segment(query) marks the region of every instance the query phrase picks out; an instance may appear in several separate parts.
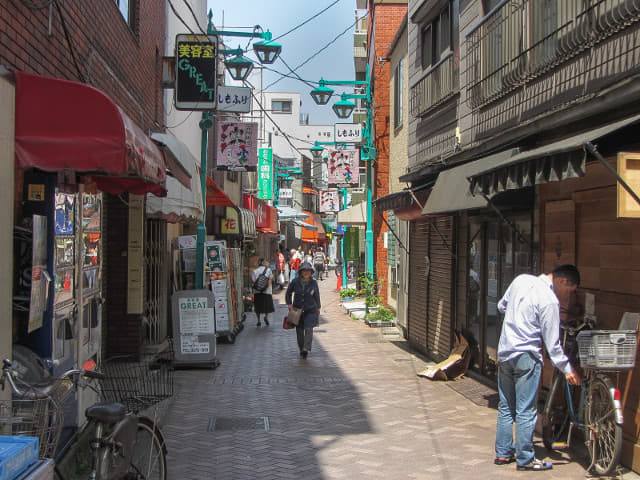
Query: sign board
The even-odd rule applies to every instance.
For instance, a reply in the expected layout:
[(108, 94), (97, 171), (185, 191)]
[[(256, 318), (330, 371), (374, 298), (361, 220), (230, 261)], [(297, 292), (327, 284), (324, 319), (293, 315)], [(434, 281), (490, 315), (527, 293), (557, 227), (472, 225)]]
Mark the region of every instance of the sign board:
[(258, 163), (257, 141), (258, 127), (257, 123), (223, 122), (218, 123), (218, 135), (216, 145), (217, 168), (227, 170), (235, 170), (256, 171)]
[(344, 150), (330, 150), (328, 158), (328, 182), (329, 186), (345, 184), (359, 184), (359, 149), (346, 149)]
[(217, 110), (220, 111), (231, 112), (248, 113), (251, 111), (252, 99), (252, 93), (251, 88), (247, 87), (222, 86), (218, 86), (217, 97)]
[(216, 354), (216, 342), (214, 313), (215, 301), (213, 293), (205, 289), (199, 290), (184, 290), (175, 292), (171, 297), (172, 307), (172, 315), (174, 336), (177, 340), (174, 351), (176, 364), (185, 363), (189, 364), (208, 363), (214, 363)]
[(216, 73), (218, 48), (217, 47), (217, 37), (201, 35), (179, 34), (176, 38), (175, 50), (176, 60), (175, 103), (176, 108), (182, 110), (213, 110), (216, 106)]
[(334, 126), (334, 138), (336, 142), (354, 143), (358, 143), (362, 142), (362, 124), (356, 123), (358, 124), (336, 123)]
[(344, 235), (345, 247), (345, 256), (347, 261), (358, 261), (360, 256), (359, 245), (360, 247), (359, 236), (359, 227), (348, 227)]
[(284, 188), (279, 190), (279, 198), (282, 199), (292, 199), (293, 197), (293, 189), (288, 188)]
[(272, 199), (272, 187), (273, 169), (272, 148), (261, 148), (259, 151), (258, 174), (258, 199)]
[(233, 207), (226, 207), (226, 218), (222, 218), (221, 233), (224, 234), (240, 234), (240, 225), (238, 219), (238, 210)]
[(319, 210), (321, 213), (334, 212), (339, 212), (339, 192), (336, 190), (326, 190), (319, 192)]

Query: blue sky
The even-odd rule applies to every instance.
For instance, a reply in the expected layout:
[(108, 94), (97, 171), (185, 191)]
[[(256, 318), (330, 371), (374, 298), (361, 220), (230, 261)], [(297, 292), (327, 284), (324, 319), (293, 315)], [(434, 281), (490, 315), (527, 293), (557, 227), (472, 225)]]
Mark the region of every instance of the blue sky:
[[(285, 62), (293, 69), (335, 38), (340, 33), (348, 29), (343, 35), (309, 62), (296, 71), (303, 79), (316, 81), (323, 77), (329, 80), (354, 80), (353, 51), (353, 27), (356, 4), (355, 0), (339, 0), (336, 4), (316, 18), (293, 32), (276, 41), (283, 46), (281, 55)], [(248, 31), (242, 27), (260, 25), (263, 29), (272, 31), (274, 39), (303, 22), (336, 0), (238, 0), (224, 1), (208, 0), (208, 7), (213, 10), (213, 22), (217, 29)], [(323, 107), (317, 106), (308, 94), (311, 88), (297, 80), (284, 78), (267, 90), (270, 91), (302, 92), (302, 112), (310, 114), (312, 124), (332, 124), (338, 121), (329, 104)], [(248, 43), (247, 39), (226, 37), (225, 41), (230, 48), (237, 48), (239, 43), (244, 48)], [(276, 73), (264, 70), (263, 85), (265, 87), (282, 77)], [(289, 73), (288, 68), (278, 59), (271, 67), (283, 73)], [(334, 87), (337, 93), (342, 92), (341, 87)], [(253, 57), (253, 53), (247, 55)]]

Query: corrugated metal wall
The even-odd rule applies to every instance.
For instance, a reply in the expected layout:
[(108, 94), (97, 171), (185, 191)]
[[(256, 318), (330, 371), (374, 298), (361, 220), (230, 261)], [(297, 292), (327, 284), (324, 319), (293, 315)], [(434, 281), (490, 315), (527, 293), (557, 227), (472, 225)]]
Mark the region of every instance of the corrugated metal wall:
[(411, 248), (410, 255), (409, 284), (408, 317), (408, 340), (412, 347), (426, 353), (427, 337), (427, 314), (428, 292), (427, 270), (429, 259), (429, 223), (427, 219), (410, 222), (410, 244)]

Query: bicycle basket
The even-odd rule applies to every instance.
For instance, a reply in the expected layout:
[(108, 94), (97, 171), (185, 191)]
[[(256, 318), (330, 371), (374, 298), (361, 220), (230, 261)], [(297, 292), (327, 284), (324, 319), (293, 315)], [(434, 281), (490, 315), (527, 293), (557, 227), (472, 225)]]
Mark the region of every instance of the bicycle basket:
[(72, 390), (69, 384), (59, 384), (51, 395), (43, 398), (31, 399), (18, 397), (5, 401), (0, 401), (0, 435), (25, 436), (31, 436), (39, 438), (39, 458), (53, 458), (64, 423), (64, 402)]
[(635, 363), (637, 344), (637, 332), (628, 330), (592, 330), (579, 332), (577, 338), (579, 349), (580, 366), (605, 370), (621, 370), (632, 369)]

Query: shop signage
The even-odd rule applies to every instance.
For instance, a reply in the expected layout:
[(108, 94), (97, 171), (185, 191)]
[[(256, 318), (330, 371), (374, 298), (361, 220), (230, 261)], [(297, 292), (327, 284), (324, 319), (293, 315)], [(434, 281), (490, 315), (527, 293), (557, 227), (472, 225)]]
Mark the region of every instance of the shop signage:
[(177, 340), (174, 354), (176, 363), (209, 363), (214, 360), (216, 349), (216, 339), (215, 316), (214, 312), (215, 300), (212, 291), (204, 290), (183, 290), (174, 293), (171, 298), (172, 308), (173, 332), (174, 336)]
[(328, 182), (329, 186), (349, 184), (358, 184), (359, 180), (359, 150), (355, 149), (347, 149), (343, 150), (330, 150), (328, 158)]
[(358, 143), (362, 142), (362, 124), (354, 124), (338, 123), (334, 125), (334, 137), (336, 142), (354, 143)]
[(360, 256), (359, 248), (360, 244), (359, 239), (359, 227), (348, 227), (344, 235), (345, 247), (345, 255), (347, 261), (358, 261)]
[(319, 196), (319, 210), (321, 213), (334, 212), (339, 212), (339, 192), (336, 190), (326, 190), (324, 191), (320, 191)]
[(288, 189), (284, 188), (279, 190), (279, 198), (282, 199), (292, 199), (293, 197), (293, 189)]
[(251, 111), (252, 97), (252, 93), (251, 88), (247, 87), (218, 86), (217, 99), (217, 110), (220, 111), (231, 112), (248, 113)]
[(182, 110), (212, 110), (216, 108), (216, 82), (217, 50), (217, 37), (201, 35), (178, 34), (176, 38), (175, 52), (176, 56), (175, 99), (176, 108)]
[(257, 140), (256, 136), (258, 132), (257, 123), (224, 122), (220, 122), (218, 127), (217, 148), (217, 168), (225, 170), (252, 171), (256, 171), (258, 163)]
[(222, 218), (221, 233), (224, 234), (240, 234), (240, 227), (238, 219), (238, 212), (236, 208), (232, 207), (226, 207), (226, 218)]
[(272, 148), (264, 148), (259, 150), (258, 177), (258, 199), (272, 199), (272, 185), (273, 169)]

